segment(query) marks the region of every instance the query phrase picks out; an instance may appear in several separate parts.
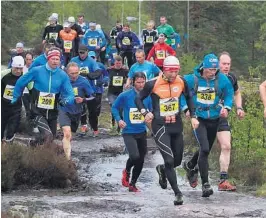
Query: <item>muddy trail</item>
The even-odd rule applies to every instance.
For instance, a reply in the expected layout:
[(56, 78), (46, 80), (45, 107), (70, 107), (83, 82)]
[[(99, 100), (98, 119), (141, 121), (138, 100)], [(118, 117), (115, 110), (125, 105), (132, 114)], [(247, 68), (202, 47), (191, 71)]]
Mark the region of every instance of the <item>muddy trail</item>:
[(174, 196), (169, 184), (167, 190), (162, 190), (158, 183), (158, 177), (155, 168), (158, 163), (162, 163), (162, 159), (158, 151), (154, 150), (155, 146), (153, 139), (148, 139), (149, 152), (146, 157), (144, 167), (138, 183), (141, 192), (137, 193), (131, 193), (125, 188), (121, 186), (121, 174), (128, 156), (123, 153), (123, 140), (121, 136), (111, 137), (103, 133), (101, 137), (96, 139), (89, 136), (79, 139), (73, 140), (73, 158), (77, 165), (80, 179), (83, 184), (81, 188), (73, 188), (61, 190), (52, 190), (42, 189), (34, 190), (14, 191), (8, 194), (2, 194), (2, 211), (8, 211), (21, 217), (87, 217), (98, 218), (109, 217), (120, 218), (147, 217), (215, 217), (266, 217), (266, 199), (255, 197), (247, 194), (218, 192), (216, 179), (212, 181), (215, 193), (209, 198), (202, 198), (200, 186), (195, 189), (191, 188), (182, 174), (177, 170), (178, 179), (178, 183), (184, 195), (184, 205), (180, 206), (173, 206), (173, 200)]

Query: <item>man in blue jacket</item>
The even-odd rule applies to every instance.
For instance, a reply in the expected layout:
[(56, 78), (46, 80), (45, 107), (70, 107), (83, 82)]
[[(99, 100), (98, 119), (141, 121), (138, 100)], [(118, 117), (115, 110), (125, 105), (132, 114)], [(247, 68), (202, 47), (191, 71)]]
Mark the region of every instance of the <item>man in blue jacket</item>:
[[(88, 56), (88, 49), (86, 45), (80, 45), (79, 48), (78, 53), (79, 51), (79, 56), (72, 58), (71, 61), (77, 63), (80, 69), (80, 75), (86, 77), (90, 83), (93, 89), (94, 89), (95, 83), (94, 81), (102, 76), (102, 71), (99, 66), (95, 60)], [(86, 118), (86, 105), (84, 105), (83, 116), (82, 114), (81, 121), (81, 133), (84, 134), (88, 131), (87, 123)], [(89, 115), (89, 120), (94, 119), (96, 119), (94, 115), (92, 115), (93, 114)], [(89, 100), (87, 103), (87, 108), (89, 108), (91, 103)], [(98, 130), (96, 126), (92, 126), (93, 129)]]
[(95, 22), (91, 22), (89, 25), (89, 29), (86, 32), (83, 38), (82, 43), (83, 44), (87, 46), (89, 51), (95, 51), (97, 55), (98, 58), (100, 51), (104, 51), (106, 48), (106, 41), (105, 37), (103, 33), (96, 30), (96, 24)]
[(59, 68), (61, 52), (58, 48), (52, 48), (48, 51), (47, 58), (47, 64), (37, 67), (35, 67), (21, 77), (17, 82), (14, 90), (12, 103), (14, 103), (19, 99), (22, 94), (24, 89), (29, 82), (35, 82), (31, 91), (31, 108), (35, 121), (40, 133), (40, 138), (36, 141), (39, 143), (50, 143), (56, 135), (57, 123), (58, 110), (57, 108), (59, 104), (65, 105), (74, 103), (74, 95), (72, 87), (69, 78), (65, 72)]
[[(147, 151), (146, 128), (143, 115), (139, 112), (135, 103), (135, 98), (137, 94), (142, 90), (144, 86), (146, 81), (146, 77), (144, 73), (138, 71), (133, 78), (133, 82), (134, 88), (124, 92), (120, 94), (113, 104), (112, 109), (112, 113), (119, 126), (122, 130), (123, 140), (124, 138), (125, 145), (129, 154), (129, 159), (127, 160), (126, 167), (123, 171), (122, 181), (122, 185), (129, 188), (129, 192), (140, 192), (136, 185), (137, 180), (143, 168), (144, 158)], [(147, 97), (144, 101), (144, 105), (151, 111), (152, 109), (151, 98)], [(132, 171), (132, 177), (130, 183), (129, 181), (132, 167), (134, 167)], [(123, 120), (120, 115), (120, 114), (120, 110), (123, 110)]]
[(70, 79), (70, 80), (75, 97), (75, 103), (70, 105), (64, 105), (59, 107), (59, 122), (61, 127), (63, 131), (64, 137), (62, 141), (65, 154), (67, 159), (70, 160), (71, 156), (71, 143), (70, 145), (71, 137), (71, 132), (76, 132), (78, 128), (82, 111), (83, 110), (82, 103), (85, 101), (86, 97), (90, 97), (94, 92), (89, 83), (87, 79), (79, 75), (79, 67), (76, 62), (71, 62), (66, 66), (66, 71)]
[[(140, 45), (139, 44), (139, 40), (137, 36), (131, 30), (130, 32), (130, 28), (129, 24), (124, 24), (123, 29), (123, 31), (118, 34), (117, 39), (117, 43), (120, 50), (120, 55), (123, 59), (123, 62), (125, 57), (127, 57), (128, 68), (130, 69), (134, 62), (133, 63), (134, 46)], [(124, 62), (122, 63), (124, 64)]]
[[(209, 54), (205, 56), (202, 64), (194, 70), (194, 74), (186, 75), (185, 77), (190, 91), (193, 96), (193, 99), (196, 110), (196, 115), (200, 123), (198, 128), (194, 130), (195, 135), (198, 141), (200, 148), (199, 155), (197, 151), (190, 161), (184, 163), (184, 167), (187, 172), (187, 176), (191, 186), (196, 187), (198, 182), (197, 181), (198, 170), (196, 167), (197, 163), (198, 165), (202, 182), (202, 197), (208, 197), (214, 193), (209, 183), (208, 172), (208, 156), (215, 140), (219, 123), (220, 117), (227, 117), (233, 105), (234, 93), (232, 85), (227, 76), (218, 71), (219, 65), (218, 58), (213, 54)], [(223, 105), (220, 104), (223, 99)]]

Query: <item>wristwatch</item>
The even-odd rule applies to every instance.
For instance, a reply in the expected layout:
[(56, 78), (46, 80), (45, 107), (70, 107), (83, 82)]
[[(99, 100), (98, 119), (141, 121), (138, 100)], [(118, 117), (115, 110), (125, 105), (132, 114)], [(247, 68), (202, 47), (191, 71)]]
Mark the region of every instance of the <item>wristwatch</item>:
[(145, 117), (148, 112), (147, 110), (143, 108), (143, 109), (140, 110), (141, 114)]
[(237, 110), (241, 110), (244, 111), (242, 107), (237, 107)]

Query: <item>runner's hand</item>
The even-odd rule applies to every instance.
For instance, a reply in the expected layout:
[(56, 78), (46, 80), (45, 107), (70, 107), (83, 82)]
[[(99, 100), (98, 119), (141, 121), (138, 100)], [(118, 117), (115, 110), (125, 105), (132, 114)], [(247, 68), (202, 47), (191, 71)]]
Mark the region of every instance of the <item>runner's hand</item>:
[(105, 49), (107, 48), (103, 47), (102, 46), (101, 51), (105, 51)]
[(221, 117), (227, 118), (228, 116), (228, 110), (226, 108), (222, 108), (220, 114)]
[(264, 118), (266, 118), (266, 106), (264, 109)]
[(187, 119), (190, 118), (190, 111), (188, 109), (187, 112), (186, 111), (185, 115)]
[(154, 117), (152, 113), (150, 112), (148, 112), (145, 117), (145, 122), (147, 123), (151, 123)]
[(237, 116), (240, 118), (238, 119), (243, 119), (245, 115), (245, 114), (244, 110), (239, 108), (238, 110), (237, 108)]
[(126, 123), (122, 120), (121, 119), (118, 123), (119, 127), (122, 129), (124, 129), (126, 127)]
[(191, 121), (192, 127), (193, 129), (197, 129), (199, 125), (199, 122), (196, 118), (192, 118)]
[(78, 104), (83, 102), (83, 98), (79, 97), (75, 97), (76, 104), (77, 102)]
[(98, 50), (100, 49), (100, 46), (96, 46), (95, 49)]

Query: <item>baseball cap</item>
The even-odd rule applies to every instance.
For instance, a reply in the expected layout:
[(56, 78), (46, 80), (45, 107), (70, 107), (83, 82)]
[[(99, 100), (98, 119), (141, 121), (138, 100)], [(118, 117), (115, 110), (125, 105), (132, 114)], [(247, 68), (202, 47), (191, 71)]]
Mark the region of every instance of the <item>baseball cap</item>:
[(163, 63), (163, 70), (170, 71), (175, 71), (179, 69), (180, 69), (180, 63), (178, 59), (179, 58), (177, 58), (174, 56), (169, 56), (167, 57), (166, 57)]
[(57, 21), (57, 17), (53, 15), (52, 15), (47, 19), (50, 21)]
[(16, 44), (16, 48), (24, 48), (24, 47), (23, 43), (20, 42)]
[(163, 33), (161, 33), (160, 35), (159, 33), (159, 38), (165, 38), (167, 36)]
[(66, 27), (70, 27), (70, 23), (66, 21), (66, 22), (63, 23), (63, 27), (65, 28)]
[(12, 61), (12, 65), (10, 66), (17, 68), (23, 68), (24, 66), (24, 60), (22, 56), (15, 56)]
[(203, 60), (203, 68), (218, 68), (219, 66), (219, 62), (217, 56), (211, 53), (211, 54), (206, 55)]
[(68, 22), (73, 23), (75, 23), (75, 18), (73, 17), (69, 17), (68, 20)]
[(90, 51), (88, 54), (89, 57), (96, 57), (96, 53), (94, 51)]
[(91, 26), (95, 26), (96, 28), (96, 23), (94, 22), (90, 22), (89, 24), (90, 28)]
[(86, 45), (82, 44), (79, 46), (78, 52), (79, 51), (88, 51), (88, 49)]
[(58, 20), (58, 14), (56, 13), (52, 13), (52, 15), (51, 16), (57, 20)]

